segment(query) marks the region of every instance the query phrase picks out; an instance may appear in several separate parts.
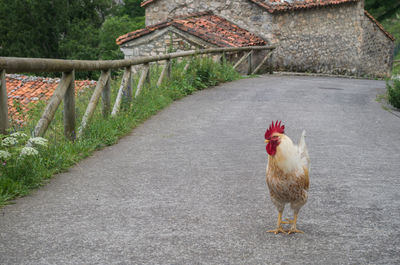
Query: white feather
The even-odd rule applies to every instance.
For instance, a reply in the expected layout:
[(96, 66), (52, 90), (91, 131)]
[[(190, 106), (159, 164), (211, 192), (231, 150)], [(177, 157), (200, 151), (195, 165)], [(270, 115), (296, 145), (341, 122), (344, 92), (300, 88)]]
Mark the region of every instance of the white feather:
[(277, 148), (277, 152), (275, 156), (278, 167), (286, 173), (296, 172), (300, 173), (304, 172), (303, 168), (306, 167), (308, 170), (310, 165), (309, 158), (307, 148), (305, 142), (305, 131), (303, 131), (298, 146), (294, 144), (290, 138), (286, 135), (282, 135), (280, 143)]

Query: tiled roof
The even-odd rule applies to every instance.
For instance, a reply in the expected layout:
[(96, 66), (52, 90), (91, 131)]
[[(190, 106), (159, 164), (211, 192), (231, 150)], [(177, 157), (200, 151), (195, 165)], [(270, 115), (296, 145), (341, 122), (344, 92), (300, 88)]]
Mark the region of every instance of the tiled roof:
[[(6, 83), (8, 99), (8, 108), (9, 116), (15, 121), (19, 122), (23, 122), (23, 117), (19, 114), (15, 105), (14, 106), (14, 101), (18, 102), (23, 112), (26, 113), (28, 111), (30, 103), (36, 103), (43, 100), (46, 101), (51, 97), (61, 79), (57, 78), (49, 78), (28, 76), (16, 74), (6, 74)], [(75, 80), (75, 91), (78, 92), (83, 89), (89, 87), (96, 85), (96, 81), (85, 80), (81, 81)]]
[(364, 11), (365, 15), (377, 25), (380, 29), (387, 37), (393, 41), (396, 39), (390, 34), (390, 33), (386, 31), (382, 25), (369, 13), (365, 10)]
[(357, 2), (361, 0), (289, 0), (291, 1), (285, 0), (248, 0), (264, 8), (271, 13), (288, 11), (293, 10), (298, 10), (319, 7), (337, 5), (352, 2)]
[[(303, 9), (324, 6), (341, 4), (349, 2), (357, 2), (361, 0), (249, 0), (264, 8), (269, 12), (272, 13), (281, 11), (285, 11)], [(143, 7), (147, 5), (156, 1), (157, 0), (143, 0), (140, 5)]]
[(220, 17), (212, 14), (212, 12), (203, 12), (199, 13), (176, 17), (171, 20), (146, 27), (133, 32), (131, 32), (119, 37), (116, 41), (119, 46), (124, 43), (150, 33), (156, 30), (164, 28), (169, 26), (173, 26), (179, 29), (197, 37), (207, 42), (220, 47), (232, 47), (255, 46), (260, 46), (268, 44), (264, 40), (257, 36)]
[(156, 1), (157, 0), (143, 0), (141, 3), (141, 7), (147, 6), (146, 5)]

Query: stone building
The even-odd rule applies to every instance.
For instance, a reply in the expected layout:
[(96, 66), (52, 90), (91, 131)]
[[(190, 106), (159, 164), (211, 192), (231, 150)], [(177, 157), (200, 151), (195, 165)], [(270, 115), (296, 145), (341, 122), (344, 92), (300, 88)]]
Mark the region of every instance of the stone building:
[[(365, 10), (363, 0), (224, 0), (217, 1), (209, 0), (147, 0), (142, 2), (142, 7), (146, 8), (146, 28), (120, 36), (117, 41), (126, 57), (152, 55), (168, 52), (168, 46), (175, 50), (182, 50), (198, 48), (261, 45), (273, 45), (277, 47), (274, 52), (273, 63), (275, 69), (286, 71), (310, 72), (366, 76), (389, 76), (393, 61), (394, 38)], [(239, 40), (239, 42), (225, 41), (221, 40)]]

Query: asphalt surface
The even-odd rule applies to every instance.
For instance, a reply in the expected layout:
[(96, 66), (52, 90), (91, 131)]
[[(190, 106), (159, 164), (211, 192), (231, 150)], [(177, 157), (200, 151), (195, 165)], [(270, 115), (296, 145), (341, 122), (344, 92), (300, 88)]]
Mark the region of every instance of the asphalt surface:
[[(383, 109), (375, 96), (384, 92), (384, 81), (378, 81), (317, 77), (284, 76), (274, 75), (242, 80), (201, 91), (175, 103), (140, 126), (117, 144), (96, 153), (65, 173), (57, 175), (48, 185), (0, 210), (0, 264), (340, 264), (400, 264), (400, 118)], [(283, 120), (287, 135), (297, 142), (303, 128), (307, 131), (307, 143), (311, 159), (309, 202), (300, 211), (298, 226), (306, 234), (274, 235), (265, 231), (275, 228), (277, 212), (270, 200), (265, 181), (266, 154), (263, 136), (268, 125), (275, 119)], [(283, 217), (292, 217), (288, 206)]]

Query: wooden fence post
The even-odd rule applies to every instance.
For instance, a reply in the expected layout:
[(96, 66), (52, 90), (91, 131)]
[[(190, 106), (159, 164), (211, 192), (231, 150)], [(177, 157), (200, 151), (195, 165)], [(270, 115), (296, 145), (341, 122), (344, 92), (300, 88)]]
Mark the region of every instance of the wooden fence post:
[(129, 77), (131, 73), (130, 67), (126, 67), (125, 69), (121, 83), (113, 109), (111, 115), (114, 116), (119, 112), (122, 100), (123, 93), (127, 86), (129, 81)]
[(172, 74), (172, 66), (171, 59), (168, 59), (167, 62), (167, 75), (168, 79), (170, 79)]
[(165, 62), (165, 64), (164, 64), (159, 78), (157, 82), (157, 87), (161, 86), (162, 83), (166, 75), (168, 66), (167, 64), (169, 63)]
[[(105, 86), (102, 91), (102, 111), (103, 117), (108, 117), (110, 113), (111, 109), (111, 72), (112, 71), (108, 70), (108, 78)], [(103, 70), (102, 73), (104, 72)]]
[(129, 103), (129, 105), (132, 100), (132, 88), (133, 90), (132, 83), (132, 68), (130, 67), (126, 67), (126, 71), (127, 69), (129, 72), (129, 76), (127, 77), (127, 81), (126, 88), (123, 93), (125, 98), (126, 98)]
[(149, 64), (147, 63), (148, 64), (144, 64), (144, 68), (143, 69), (139, 80), (138, 83), (135, 95), (135, 98), (139, 95), (143, 86), (145, 82), (148, 77), (149, 71)]
[(273, 63), (273, 50), (271, 50), (270, 62), (269, 69), (269, 74), (273, 74), (273, 66), (274, 68)]
[(225, 52), (223, 52), (220, 59), (220, 62), (223, 66), (226, 62), (226, 56)]
[(239, 59), (233, 67), (235, 69), (247, 58), (249, 57), (252, 52), (251, 50), (250, 52), (249, 52), (242, 56), (243, 57)]
[(271, 57), (272, 53), (272, 51), (270, 51), (263, 59), (259, 65), (253, 70), (252, 74), (256, 74), (256, 73), (268, 59), (269, 58)]
[(252, 74), (253, 62), (253, 51), (251, 51), (249, 56), (248, 57), (248, 69), (247, 73), (248, 71), (247, 75), (251, 75)]
[(6, 79), (5, 70), (0, 70), (0, 134), (6, 134), (9, 126), (8, 111), (8, 95), (6, 85)]
[(146, 77), (146, 82), (150, 87), (151, 85), (151, 68), (149, 63), (145, 63), (144, 66), (148, 68), (147, 74)]
[(67, 90), (70, 86), (73, 79), (73, 72), (63, 73), (62, 79), (60, 81), (57, 87), (49, 101), (43, 113), (34, 130), (33, 135), (35, 137), (44, 135), (49, 125), (53, 119), (56, 111)]
[(78, 138), (82, 136), (83, 132), (92, 116), (96, 108), (98, 101), (103, 90), (107, 84), (110, 74), (110, 70), (106, 71), (102, 71), (101, 75), (98, 81), (95, 89), (90, 100), (84, 115), (82, 119), (81, 125), (78, 131), (78, 135), (77, 136)]
[(187, 71), (190, 65), (190, 61), (188, 60), (183, 69), (182, 73), (185, 74)]
[(63, 73), (63, 75), (70, 74), (71, 74), (72, 78), (72, 79), (64, 95), (64, 134), (66, 138), (70, 140), (74, 140), (76, 137), (75, 127), (76, 127), (75, 103), (75, 72), (73, 71), (69, 73)]

